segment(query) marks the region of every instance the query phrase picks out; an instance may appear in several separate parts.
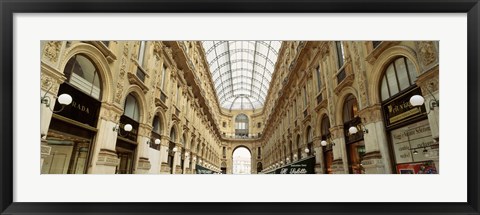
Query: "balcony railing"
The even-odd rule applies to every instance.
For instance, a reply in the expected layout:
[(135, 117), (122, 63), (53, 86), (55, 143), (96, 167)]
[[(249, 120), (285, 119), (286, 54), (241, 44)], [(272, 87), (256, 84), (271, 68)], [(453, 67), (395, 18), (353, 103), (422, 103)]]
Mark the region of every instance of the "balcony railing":
[(337, 84), (340, 84), (346, 77), (345, 67), (344, 69), (343, 67), (337, 75)]

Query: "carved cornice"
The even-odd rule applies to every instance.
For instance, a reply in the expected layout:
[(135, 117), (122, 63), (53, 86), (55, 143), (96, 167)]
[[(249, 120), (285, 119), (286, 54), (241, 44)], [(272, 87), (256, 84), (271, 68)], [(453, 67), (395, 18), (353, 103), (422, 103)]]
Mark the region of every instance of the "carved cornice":
[(136, 75), (130, 72), (128, 72), (127, 75), (129, 83), (132, 84), (136, 85), (140, 87), (144, 93), (147, 93), (149, 89)]

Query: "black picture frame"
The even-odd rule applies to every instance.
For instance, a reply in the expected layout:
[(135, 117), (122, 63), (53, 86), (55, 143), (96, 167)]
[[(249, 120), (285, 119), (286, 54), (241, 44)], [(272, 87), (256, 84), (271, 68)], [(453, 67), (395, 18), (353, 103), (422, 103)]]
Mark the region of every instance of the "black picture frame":
[[(0, 126), (0, 213), (5, 214), (62, 214), (66, 213), (87, 214), (248, 214), (368, 214), (376, 213), (415, 214), (480, 214), (479, 203), (479, 175), (480, 159), (478, 118), (479, 120), (479, 61), (479, 25), (480, 4), (478, 0), (428, 0), (408, 1), (386, 0), (382, 1), (368, 0), (306, 0), (302, 1), (288, 0), (260, 0), (256, 1), (236, 0), (227, 1), (215, 0), (180, 0), (176, 1), (166, 0), (153, 1), (115, 0), (70, 1), (62, 0), (0, 0), (1, 16), (1, 38), (0, 43), (1, 51), (0, 65), (2, 70), (0, 74), (1, 87)], [(275, 13), (279, 12), (318, 13), (327, 12), (344, 13), (467, 13), (468, 39), (468, 138), (468, 193), (467, 202), (463, 203), (302, 203), (141, 203), (39, 203), (13, 202), (13, 128), (14, 123), (13, 118), (13, 15), (17, 13), (82, 13), (80, 12), (99, 13), (139, 12), (146, 13), (183, 13), (187, 12), (200, 13), (204, 12)], [(451, 184), (444, 186), (456, 186)]]

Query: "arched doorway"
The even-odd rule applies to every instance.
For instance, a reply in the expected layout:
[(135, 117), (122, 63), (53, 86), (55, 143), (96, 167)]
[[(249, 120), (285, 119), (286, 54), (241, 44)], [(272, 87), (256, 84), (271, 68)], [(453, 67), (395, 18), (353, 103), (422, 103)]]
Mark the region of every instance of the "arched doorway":
[(260, 162), (258, 162), (257, 165), (257, 173), (260, 173), (263, 169), (262, 163)]
[[(399, 56), (391, 61), (389, 65), (385, 67), (381, 80), (379, 93), (381, 100), (385, 128), (387, 132), (390, 154), (393, 155), (391, 162), (394, 172), (400, 174), (417, 174), (417, 172), (407, 168), (411, 166), (420, 165), (425, 169), (424, 173), (437, 173), (437, 169), (439, 165), (438, 158), (438, 152), (439, 144), (432, 138), (431, 128), (428, 119), (428, 115), (424, 105), (417, 107), (411, 106), (409, 100), (414, 95), (422, 95), (422, 89), (416, 85), (417, 76), (418, 72), (413, 62), (405, 56)], [(408, 106), (402, 105), (403, 104), (408, 104)]]
[[(102, 98), (102, 81), (106, 81), (100, 78), (100, 72), (92, 60), (86, 56), (81, 54), (76, 54), (67, 63), (64, 69), (64, 73), (67, 80), (59, 86), (57, 96), (64, 94), (70, 95), (71, 99), (71, 104), (64, 107), (56, 100), (47, 100), (47, 107), (53, 108), (55, 114), (53, 114), (45, 141), (42, 141), (42, 152), (44, 148), (52, 153), (42, 154), (41, 174), (86, 174), (89, 167), (88, 163), (92, 157), (93, 145), (95, 139), (98, 119)], [(79, 123), (82, 127), (78, 127)]]
[(222, 174), (226, 174), (227, 172), (227, 166), (226, 162), (222, 162), (221, 165), (221, 172)]
[(330, 142), (331, 138), (329, 117), (325, 114), (322, 118), (321, 123), (321, 130), (322, 140), (327, 141), (327, 143), (323, 148), (322, 146), (322, 150), (324, 161), (325, 173), (328, 174), (332, 174), (333, 172), (332, 168), (333, 160), (333, 149), (332, 151), (333, 142)]
[[(134, 155), (138, 144), (137, 141), (138, 131), (140, 119), (140, 108), (139, 103), (137, 99), (133, 94), (129, 94), (125, 99), (124, 108), (124, 112), (120, 119), (120, 129), (117, 133), (116, 151), (119, 159), (119, 165), (117, 166), (116, 173), (119, 174), (133, 174), (134, 159), (135, 161)], [(132, 126), (132, 130), (128, 133), (123, 129), (125, 124), (129, 124)]]
[(347, 96), (347, 97), (344, 103), (343, 110), (343, 119), (345, 131), (345, 138), (347, 153), (349, 172), (351, 174), (364, 174), (365, 172), (364, 168), (362, 167), (361, 162), (365, 154), (365, 146), (363, 138), (363, 132), (359, 132), (355, 134), (349, 134), (346, 130), (353, 126), (358, 126), (361, 122), (360, 118), (358, 115), (358, 105), (356, 97), (351, 94)]
[(233, 150), (233, 174), (250, 174), (251, 172), (251, 153), (249, 149), (243, 146), (240, 146)]
[(248, 137), (249, 131), (248, 127), (249, 129), (248, 121), (249, 123), (248, 117), (244, 114), (240, 114), (236, 116), (235, 121), (235, 133), (236, 137), (239, 137), (244, 138)]

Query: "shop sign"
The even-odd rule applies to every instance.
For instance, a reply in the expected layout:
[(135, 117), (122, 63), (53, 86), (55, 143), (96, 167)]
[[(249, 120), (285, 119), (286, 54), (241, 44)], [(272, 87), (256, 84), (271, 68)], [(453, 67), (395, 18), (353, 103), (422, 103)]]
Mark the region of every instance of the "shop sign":
[(394, 99), (383, 105), (383, 110), (386, 120), (386, 127), (389, 127), (405, 121), (419, 116), (427, 112), (424, 105), (416, 107), (412, 106), (410, 102), (410, 98), (414, 95), (422, 95), (420, 88), (417, 87), (410, 91)]
[(294, 163), (281, 167), (273, 171), (266, 173), (269, 174), (314, 174), (315, 158), (315, 156), (311, 156), (303, 160), (298, 161)]
[(397, 173), (400, 174), (436, 174), (438, 173), (436, 169), (435, 165), (433, 161), (425, 161), (421, 162), (417, 162), (404, 164), (398, 164), (397, 167)]
[[(55, 114), (57, 114), (76, 121), (82, 123), (86, 124), (93, 127), (96, 127), (97, 120), (101, 102), (87, 95), (66, 83), (60, 85), (58, 95), (65, 94), (63, 93), (69, 94), (72, 98), (72, 103), (64, 107), (62, 111)], [(54, 111), (58, 111), (62, 108), (60, 104), (56, 100), (55, 104)]]
[[(120, 120), (119, 124), (120, 130), (117, 134), (117, 135), (133, 141), (136, 142), (138, 133), (139, 123), (132, 119), (124, 115), (123, 114), (120, 118)], [(132, 125), (132, 130), (129, 132), (127, 132), (123, 129), (126, 124), (128, 124)]]
[[(396, 160), (396, 163), (407, 163), (417, 161), (421, 161), (428, 160), (422, 152), (424, 149), (431, 150), (430, 146), (435, 144), (432, 137), (431, 130), (429, 125), (428, 120), (424, 120), (417, 123), (411, 124), (407, 126), (397, 129), (391, 131), (391, 138)], [(412, 154), (415, 149), (420, 153), (417, 154)]]
[[(346, 123), (344, 125), (344, 132), (345, 140), (346, 144), (348, 144), (360, 141), (361, 140), (363, 140), (363, 135), (364, 135), (362, 131), (363, 129), (360, 124), (361, 124), (361, 120), (360, 117), (357, 117)], [(350, 134), (349, 132), (349, 128), (353, 126), (356, 127), (357, 127), (358, 132), (355, 134)]]
[(214, 171), (206, 168), (197, 164), (196, 165), (196, 174), (217, 174)]

